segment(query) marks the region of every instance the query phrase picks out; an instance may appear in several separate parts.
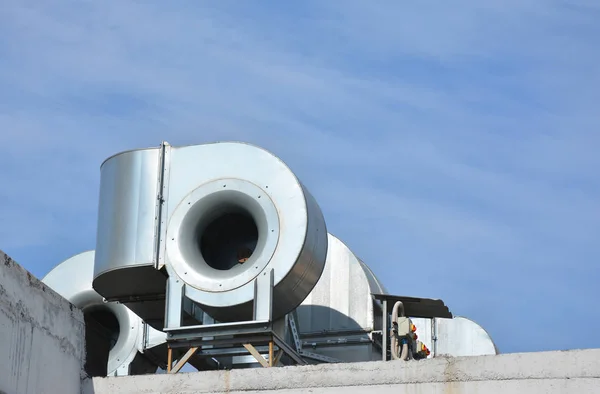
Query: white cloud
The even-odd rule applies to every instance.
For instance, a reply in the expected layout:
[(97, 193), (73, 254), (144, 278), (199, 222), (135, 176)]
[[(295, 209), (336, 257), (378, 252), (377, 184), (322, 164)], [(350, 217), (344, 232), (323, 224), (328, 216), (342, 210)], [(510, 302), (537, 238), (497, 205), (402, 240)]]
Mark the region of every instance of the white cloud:
[[(530, 304), (544, 301), (543, 292), (553, 293), (564, 311), (569, 307), (567, 297), (599, 297), (589, 278), (598, 277), (596, 239), (600, 229), (600, 183), (597, 175), (600, 116), (595, 109), (599, 94), (597, 3), (591, 2), (504, 1), (475, 5), (467, 2), (383, 3), (372, 7), (356, 1), (269, 4), (267, 8), (227, 1), (207, 5), (88, 1), (66, 2), (5, 1), (0, 16), (0, 132), (5, 148), (0, 158), (2, 190), (0, 194), (0, 221), (13, 224), (0, 228), (0, 246), (40, 276), (62, 259), (93, 246), (99, 164), (108, 156), (124, 149), (156, 145), (163, 139), (179, 145), (229, 139), (247, 140), (267, 147), (288, 162), (315, 195), (327, 215), (328, 226), (383, 277), (392, 292), (445, 298), (454, 310), (478, 320), (491, 331), (505, 351), (576, 346), (575, 341), (552, 342), (553, 312)], [(511, 343), (510, 324), (488, 305), (504, 308), (529, 329), (521, 343)], [(409, 262), (423, 275), (422, 281), (401, 281)], [(575, 318), (590, 318), (584, 308), (572, 312)], [(540, 330), (549, 330), (546, 337), (534, 337)]]

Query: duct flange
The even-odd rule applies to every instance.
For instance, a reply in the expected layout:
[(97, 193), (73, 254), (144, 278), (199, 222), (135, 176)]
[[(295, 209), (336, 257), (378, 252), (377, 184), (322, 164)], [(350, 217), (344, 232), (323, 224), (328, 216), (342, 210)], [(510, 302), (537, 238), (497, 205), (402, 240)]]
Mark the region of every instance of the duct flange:
[[(279, 217), (277, 209), (269, 195), (253, 183), (240, 179), (224, 178), (201, 185), (185, 197), (174, 211), (170, 219), (167, 232), (167, 253), (168, 259), (175, 273), (192, 287), (205, 293), (229, 293), (250, 283), (271, 261), (276, 250), (280, 236)], [(252, 250), (252, 254), (242, 264), (237, 257), (238, 248)], [(283, 259), (279, 265), (287, 265), (288, 271), (298, 258), (293, 258)], [(203, 303), (215, 305), (219, 305), (219, 300), (210, 301), (210, 295)], [(223, 231), (231, 232), (228, 237), (220, 237)]]

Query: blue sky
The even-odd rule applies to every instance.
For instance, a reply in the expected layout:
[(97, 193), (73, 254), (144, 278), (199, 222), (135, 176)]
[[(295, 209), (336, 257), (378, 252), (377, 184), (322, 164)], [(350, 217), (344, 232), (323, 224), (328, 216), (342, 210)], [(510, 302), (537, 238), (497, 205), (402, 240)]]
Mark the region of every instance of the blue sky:
[(321, 204), (330, 231), (345, 241), (396, 294), (443, 298), (455, 314), (473, 318), (490, 332), (502, 352), (599, 347), (600, 285), (600, 154), (600, 66), (600, 4), (596, 1), (511, 0), (479, 2), (318, 1), (288, 2), (102, 1), (4, 0), (0, 6), (0, 134), (3, 146), (0, 156), (0, 247), (39, 278), (68, 257), (94, 247), (100, 163), (108, 156), (126, 149), (157, 145), (164, 139), (174, 145), (241, 139), (266, 147), (287, 162)]

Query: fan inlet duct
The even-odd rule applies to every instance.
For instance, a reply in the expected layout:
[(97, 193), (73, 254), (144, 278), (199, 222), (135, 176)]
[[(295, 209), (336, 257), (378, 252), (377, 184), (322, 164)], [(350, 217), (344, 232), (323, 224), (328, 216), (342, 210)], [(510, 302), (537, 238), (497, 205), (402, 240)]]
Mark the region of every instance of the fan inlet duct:
[(163, 328), (165, 308), (164, 303), (167, 278), (184, 287), (183, 294), (216, 320), (223, 322), (244, 320), (252, 318), (256, 279), (266, 275), (273, 276), (272, 318), (276, 319), (295, 309), (312, 290), (323, 272), (327, 251), (327, 232), (322, 213), (317, 203), (288, 167), (277, 157), (261, 148), (243, 143), (226, 142), (173, 148), (165, 143), (159, 148), (124, 152), (107, 159), (101, 167), (101, 178), (97, 244), (93, 287), (105, 297), (125, 303), (144, 320), (156, 327)]
[[(89, 251), (74, 256), (58, 265), (41, 280), (48, 286), (83, 311), (86, 331), (86, 358), (85, 371), (90, 376), (101, 376), (139, 374), (155, 372), (158, 366), (147, 359), (141, 354), (143, 350), (144, 327), (142, 321), (124, 305), (104, 302), (103, 298), (92, 288), (92, 282), (94, 262), (94, 251)], [(166, 338), (164, 333), (160, 333), (153, 330), (153, 337), (162, 336), (162, 343)]]

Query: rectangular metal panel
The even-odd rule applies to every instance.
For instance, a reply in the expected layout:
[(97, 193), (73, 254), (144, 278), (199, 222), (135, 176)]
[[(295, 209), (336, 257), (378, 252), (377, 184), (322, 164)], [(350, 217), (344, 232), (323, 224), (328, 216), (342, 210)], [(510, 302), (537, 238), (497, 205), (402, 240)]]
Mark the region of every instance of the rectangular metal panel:
[(370, 331), (374, 329), (374, 316), (372, 291), (371, 282), (365, 267), (343, 243), (333, 236), (329, 234), (327, 262), (320, 279), (315, 287), (297, 310), (299, 321), (299, 328), (301, 335), (319, 332), (342, 332), (350, 330), (357, 331)]
[(101, 178), (98, 217), (98, 223), (94, 275), (95, 279), (102, 273), (118, 268), (145, 265), (152, 265), (155, 253), (154, 245), (158, 171), (159, 149), (148, 149), (125, 152), (111, 158), (106, 161), (101, 168)]

